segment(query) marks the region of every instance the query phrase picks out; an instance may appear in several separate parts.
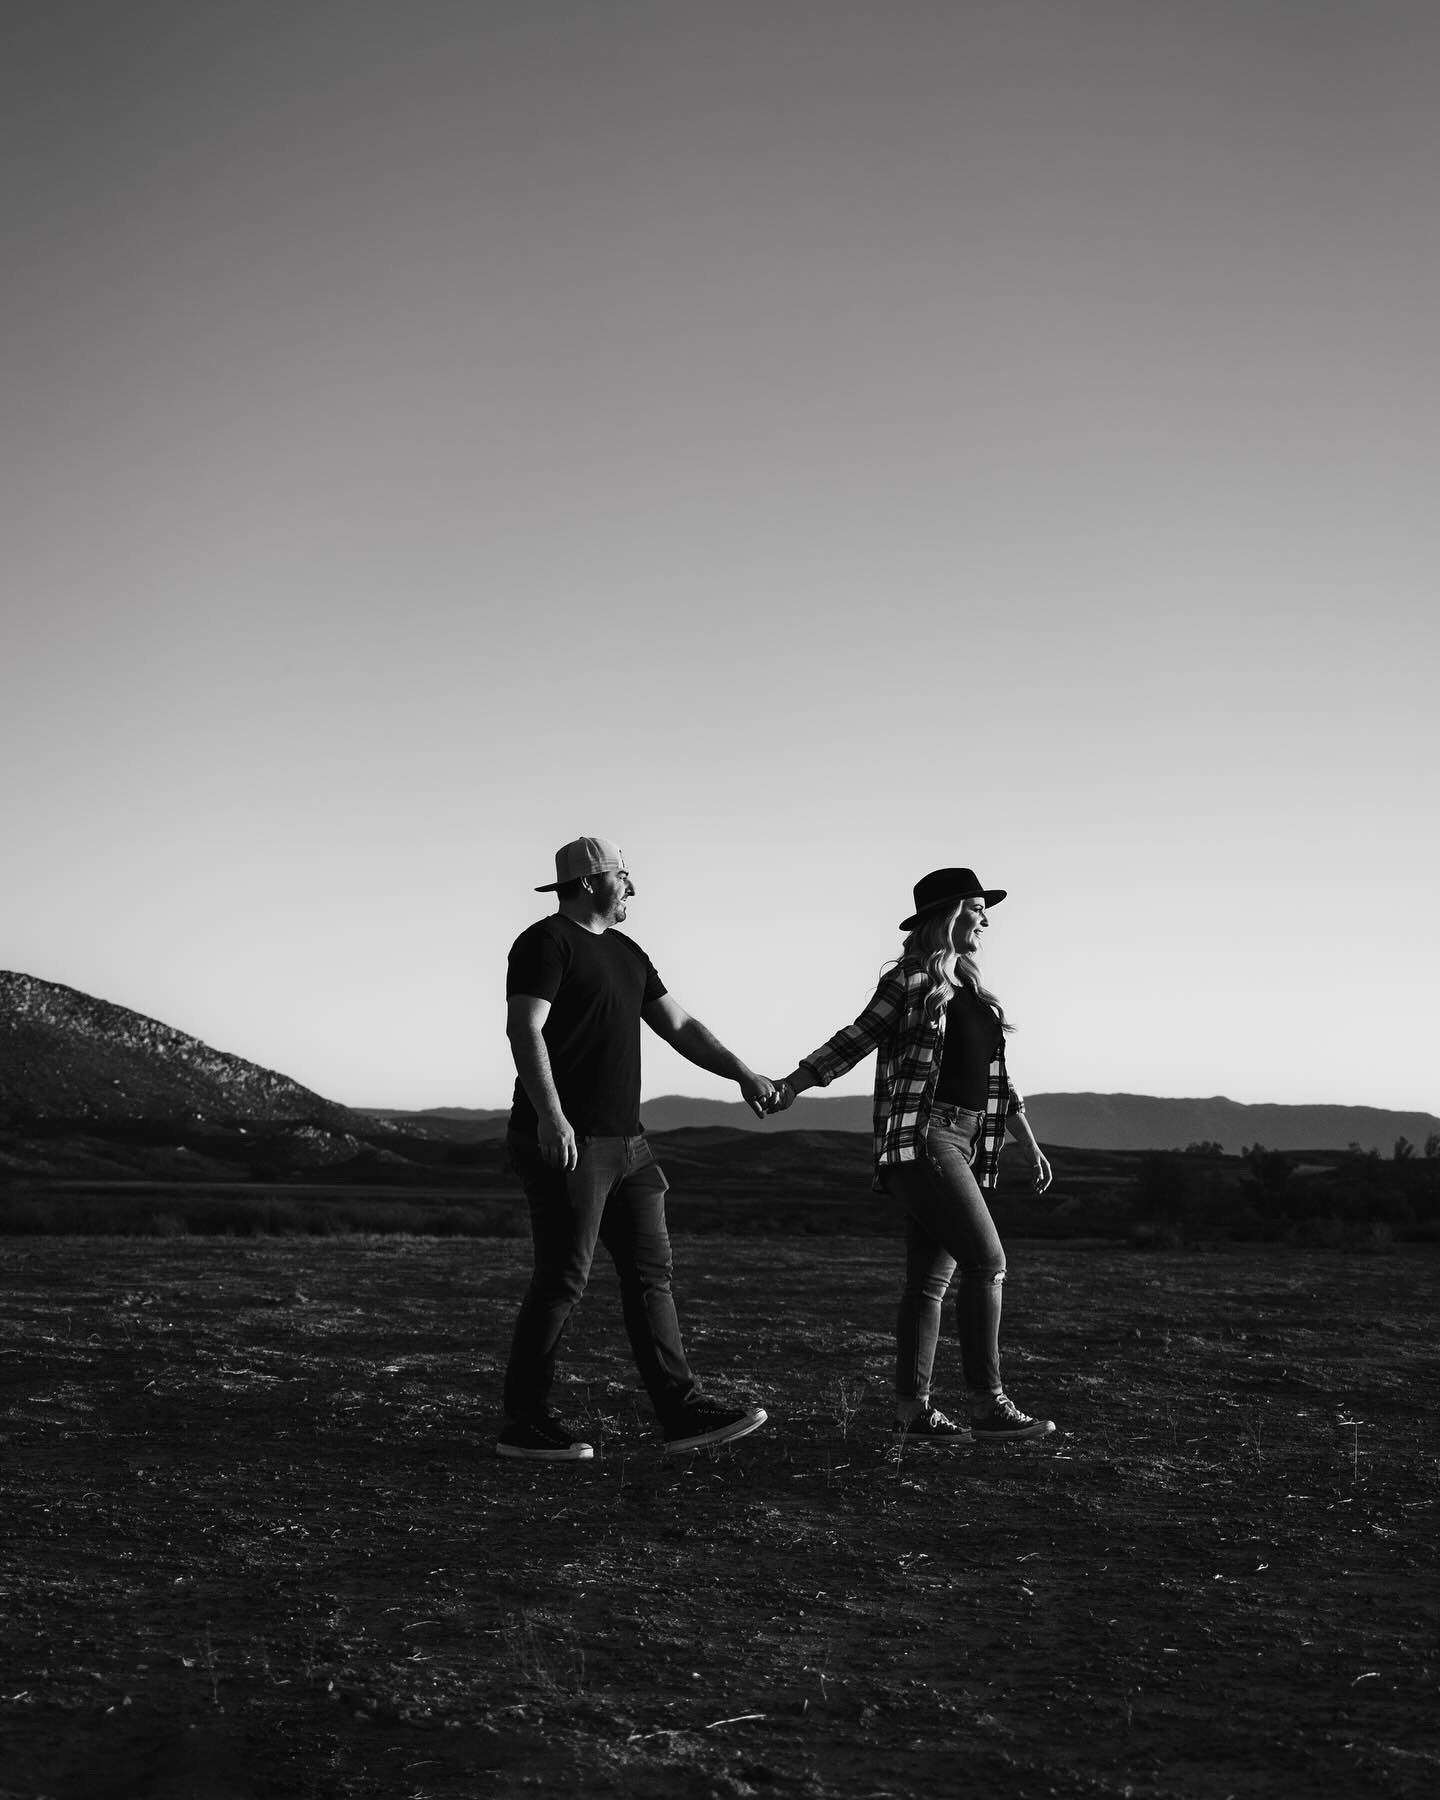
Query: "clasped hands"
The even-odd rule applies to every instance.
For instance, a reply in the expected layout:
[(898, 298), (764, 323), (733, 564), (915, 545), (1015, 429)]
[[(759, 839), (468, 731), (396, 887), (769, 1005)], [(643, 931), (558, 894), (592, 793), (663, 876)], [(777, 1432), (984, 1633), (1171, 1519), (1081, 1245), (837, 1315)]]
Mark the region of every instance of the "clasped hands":
[(743, 1096), (750, 1109), (760, 1118), (772, 1116), (788, 1109), (796, 1099), (795, 1089), (788, 1081), (774, 1082), (767, 1077), (759, 1075), (752, 1075), (747, 1079), (742, 1079), (740, 1083)]

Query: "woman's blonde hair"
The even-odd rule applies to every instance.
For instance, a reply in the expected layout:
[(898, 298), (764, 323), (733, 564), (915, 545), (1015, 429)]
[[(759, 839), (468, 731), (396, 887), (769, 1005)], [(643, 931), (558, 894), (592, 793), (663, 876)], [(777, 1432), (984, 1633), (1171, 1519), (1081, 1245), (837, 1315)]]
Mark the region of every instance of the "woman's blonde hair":
[(953, 939), (954, 925), (964, 904), (963, 899), (947, 909), (936, 907), (922, 917), (904, 940), (903, 954), (924, 964), (930, 985), (924, 1001), (926, 1017), (933, 1022), (947, 1006), (959, 987), (967, 988), (992, 1009), (1003, 1031), (1010, 1032), (1016, 1029), (1007, 1019), (998, 998), (983, 984), (978, 965), (972, 955), (955, 951)]

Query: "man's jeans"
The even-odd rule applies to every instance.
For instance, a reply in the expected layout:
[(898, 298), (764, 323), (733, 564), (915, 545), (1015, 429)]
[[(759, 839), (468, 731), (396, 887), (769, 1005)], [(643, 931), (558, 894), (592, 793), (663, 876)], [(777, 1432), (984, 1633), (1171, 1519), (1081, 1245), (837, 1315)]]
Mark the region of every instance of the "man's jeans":
[(619, 1277), (624, 1322), (638, 1369), (662, 1426), (672, 1422), (699, 1391), (685, 1356), (671, 1288), (672, 1259), (664, 1212), (665, 1178), (644, 1136), (580, 1138), (578, 1168), (568, 1172), (546, 1167), (535, 1142), (511, 1136), (507, 1146), (529, 1203), (534, 1251), (534, 1271), (517, 1319), (504, 1389), (504, 1412), (513, 1421), (545, 1415), (558, 1352), (571, 1313), (584, 1292), (598, 1240), (606, 1246)]
[(896, 1392), (901, 1399), (923, 1399), (929, 1395), (945, 1297), (958, 1264), (957, 1310), (963, 1377), (967, 1388), (974, 1397), (1001, 1390), (998, 1342), (1006, 1259), (984, 1195), (972, 1171), (981, 1113), (939, 1105), (933, 1110), (921, 1158), (887, 1168), (886, 1191), (905, 1208), (907, 1267), (897, 1323)]

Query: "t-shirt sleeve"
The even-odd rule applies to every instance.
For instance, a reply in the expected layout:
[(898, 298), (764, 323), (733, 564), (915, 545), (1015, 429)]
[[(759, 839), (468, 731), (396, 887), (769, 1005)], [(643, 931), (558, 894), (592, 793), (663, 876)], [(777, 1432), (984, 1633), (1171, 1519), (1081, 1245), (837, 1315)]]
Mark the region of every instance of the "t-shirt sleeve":
[(666, 994), (667, 988), (654, 966), (646, 955), (644, 959), (645, 971), (645, 985), (641, 1009)]
[(543, 929), (531, 929), (521, 934), (512, 947), (507, 968), (506, 996), (525, 995), (553, 1002), (559, 990), (564, 972), (564, 962), (561, 948), (554, 935)]

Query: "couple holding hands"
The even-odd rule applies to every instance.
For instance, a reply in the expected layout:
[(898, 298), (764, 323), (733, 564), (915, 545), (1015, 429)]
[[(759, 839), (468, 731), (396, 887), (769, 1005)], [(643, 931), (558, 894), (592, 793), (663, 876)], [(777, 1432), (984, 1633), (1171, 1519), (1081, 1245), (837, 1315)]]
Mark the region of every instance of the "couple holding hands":
[[(669, 1454), (740, 1438), (766, 1422), (764, 1410), (719, 1404), (704, 1397), (686, 1359), (671, 1287), (672, 1259), (663, 1208), (667, 1184), (639, 1124), (640, 1026), (646, 1024), (690, 1062), (735, 1081), (758, 1117), (785, 1111), (805, 1090), (826, 1085), (875, 1052), (874, 1186), (898, 1207), (905, 1223), (906, 1267), (897, 1321), (895, 1429), (903, 1443), (937, 1447), (1030, 1440), (1054, 1432), (1053, 1422), (1024, 1415), (1004, 1393), (998, 1361), (1005, 1253), (987, 1203), (1007, 1131), (1029, 1154), (1036, 1191), (1047, 1189), (1052, 1175), (1005, 1068), (1005, 1011), (980, 978), (978, 941), (1005, 890), (986, 890), (968, 868), (936, 869), (915, 884), (900, 957), (883, 975), (867, 1007), (777, 1084), (751, 1070), (672, 997), (639, 944), (618, 929), (637, 890), (616, 843), (583, 836), (556, 852), (556, 879), (535, 891), (557, 893), (558, 911), (522, 932), (511, 949), (507, 979), (507, 1032), (518, 1072), (507, 1143), (529, 1205), (534, 1253), (533, 1272), (516, 1321), (504, 1387), (505, 1422), (496, 1445), (500, 1456), (547, 1462), (588, 1460), (594, 1451), (548, 1411), (556, 1361), (569, 1316), (583, 1293), (598, 1243), (616, 1264), (627, 1335)], [(931, 1402), (931, 1380), (945, 1298), (957, 1273), (956, 1300), (967, 1417), (954, 1421)]]

